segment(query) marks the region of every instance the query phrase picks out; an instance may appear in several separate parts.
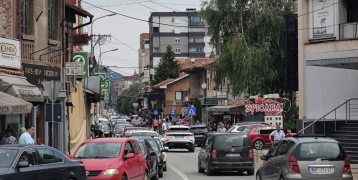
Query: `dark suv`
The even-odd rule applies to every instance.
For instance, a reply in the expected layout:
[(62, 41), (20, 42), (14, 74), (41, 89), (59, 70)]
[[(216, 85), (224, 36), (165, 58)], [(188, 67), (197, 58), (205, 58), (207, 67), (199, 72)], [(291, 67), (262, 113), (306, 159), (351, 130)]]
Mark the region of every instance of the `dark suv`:
[(195, 140), (195, 145), (200, 146), (202, 145), (206, 137), (208, 132), (209, 132), (207, 127), (205, 126), (207, 125), (192, 125), (194, 126), (190, 126), (190, 131), (194, 134)]
[(209, 133), (207, 136), (198, 156), (198, 172), (202, 173), (205, 171), (207, 175), (211, 175), (215, 172), (222, 171), (247, 171), (247, 175), (254, 175), (254, 169), (255, 171), (253, 148), (251, 145), (251, 142), (248, 136), (244, 133), (218, 133)]

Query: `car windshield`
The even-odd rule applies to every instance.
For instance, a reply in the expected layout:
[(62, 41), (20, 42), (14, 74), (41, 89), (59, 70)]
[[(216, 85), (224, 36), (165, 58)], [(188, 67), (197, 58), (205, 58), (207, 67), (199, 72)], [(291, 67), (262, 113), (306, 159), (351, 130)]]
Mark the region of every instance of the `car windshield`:
[(242, 131), (245, 133), (249, 133), (250, 132), (252, 128), (246, 128)]
[(237, 126), (233, 126), (227, 131), (231, 131), (235, 128), (237, 128)]
[(131, 135), (132, 136), (151, 136), (158, 137), (158, 135), (154, 132), (138, 132), (134, 131)]
[(207, 133), (208, 131), (207, 127), (190, 127), (190, 130), (195, 133), (204, 132), (202, 133)]
[(18, 152), (18, 150), (6, 149), (1, 149), (0, 147), (0, 168), (3, 168), (10, 167), (14, 160)]
[(109, 129), (107, 125), (103, 125), (103, 129), (104, 131), (108, 131)]
[(214, 143), (214, 147), (228, 146), (233, 147), (237, 147), (250, 146), (250, 140), (247, 136), (243, 135), (234, 135), (230, 134), (228, 135), (219, 135), (215, 137)]
[(334, 142), (329, 143), (323, 142), (325, 143), (319, 142), (314, 142), (310, 143), (303, 143), (298, 145), (295, 150), (293, 154), (294, 157), (299, 161), (314, 161), (317, 159), (323, 159), (335, 161), (344, 161), (346, 156), (346, 155), (342, 148), (338, 143), (334, 143)]
[(159, 151), (158, 146), (154, 140), (148, 140), (148, 141), (153, 149), (153, 152), (154, 150), (157, 154)]
[(108, 125), (108, 122), (106, 121), (100, 120), (99, 123), (101, 123), (103, 125)]
[(190, 133), (190, 130), (187, 128), (181, 128), (177, 127), (179, 128), (170, 128), (168, 132), (183, 132)]
[(129, 122), (125, 121), (116, 121), (117, 126), (119, 124), (131, 124)]
[(107, 143), (86, 143), (81, 145), (77, 151), (74, 156), (75, 159), (84, 159), (91, 158), (89, 159), (102, 158), (115, 158), (119, 156), (121, 149), (122, 143), (120, 143), (116, 142), (116, 143), (109, 142)]

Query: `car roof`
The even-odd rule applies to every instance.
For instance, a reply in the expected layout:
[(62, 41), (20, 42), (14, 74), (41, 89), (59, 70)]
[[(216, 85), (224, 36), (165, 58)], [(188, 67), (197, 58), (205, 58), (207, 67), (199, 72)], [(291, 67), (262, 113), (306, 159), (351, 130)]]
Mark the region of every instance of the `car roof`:
[(178, 128), (181, 127), (179, 128), (191, 129), (187, 126), (183, 125), (174, 125), (169, 127), (171, 128), (170, 129), (174, 128)]
[(140, 136), (132, 138), (139, 141), (147, 140), (151, 140), (156, 139), (155, 137), (145, 136)]
[(49, 146), (36, 145), (20, 144), (12, 144), (10, 145), (2, 145), (1, 144), (0, 149), (4, 148), (7, 149), (18, 149), (20, 150), (32, 147), (36, 148), (41, 147), (51, 147)]
[(248, 135), (246, 133), (242, 132), (235, 133), (223, 132), (211, 132), (208, 134), (213, 134), (214, 136), (221, 135)]
[(283, 139), (287, 139), (295, 141), (295, 142), (300, 144), (301, 143), (318, 142), (327, 142), (338, 143), (338, 141), (332, 138), (328, 137), (315, 137), (311, 136), (313, 137), (287, 137)]
[(135, 140), (132, 138), (97, 138), (95, 139), (90, 139), (83, 142), (84, 143), (101, 143), (112, 142), (116, 143), (114, 142), (122, 143), (127, 141), (128, 140)]
[(206, 125), (193, 125), (189, 127), (191, 128), (194, 127), (192, 128), (199, 127), (206, 127)]

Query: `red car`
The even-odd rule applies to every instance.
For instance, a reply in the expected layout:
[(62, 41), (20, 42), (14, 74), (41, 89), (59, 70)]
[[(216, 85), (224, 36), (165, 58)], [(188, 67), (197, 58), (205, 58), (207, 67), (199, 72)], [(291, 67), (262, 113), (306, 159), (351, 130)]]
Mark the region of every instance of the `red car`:
[(82, 161), (85, 167), (87, 178), (90, 180), (139, 180), (144, 180), (148, 179), (146, 160), (143, 154), (137, 141), (133, 139), (121, 138), (101, 138), (95, 139), (88, 140), (82, 143), (76, 151), (73, 156), (69, 155), (70, 159)]
[[(251, 141), (251, 142), (256, 149), (261, 149), (266, 145), (272, 145), (272, 143), (269, 138), (271, 132), (275, 130), (276, 130), (276, 126), (261, 126), (259, 127), (254, 127), (246, 128), (243, 132), (247, 133)], [(288, 137), (295, 135), (295, 133), (286, 133), (285, 136)], [(261, 130), (265, 130), (266, 131), (261, 131)]]

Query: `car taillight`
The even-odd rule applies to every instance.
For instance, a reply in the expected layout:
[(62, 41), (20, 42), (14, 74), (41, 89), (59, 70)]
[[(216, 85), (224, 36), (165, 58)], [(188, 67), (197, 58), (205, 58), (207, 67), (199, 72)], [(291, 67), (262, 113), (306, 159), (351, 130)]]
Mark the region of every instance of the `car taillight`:
[(165, 159), (165, 155), (163, 153), (162, 158)]
[(216, 150), (212, 150), (212, 156), (211, 154), (212, 158), (216, 158), (217, 156), (217, 151)]
[(249, 158), (253, 158), (253, 150), (251, 148), (249, 151)]
[(300, 171), (297, 160), (294, 156), (290, 156), (289, 160), (288, 161), (288, 165), (291, 170), (297, 173), (300, 173)]
[(188, 134), (185, 136), (193, 136), (193, 134)]
[(344, 166), (343, 173), (346, 173), (350, 171), (351, 169), (348, 157), (346, 157), (345, 160)]
[(173, 134), (166, 134), (166, 136), (173, 136)]

